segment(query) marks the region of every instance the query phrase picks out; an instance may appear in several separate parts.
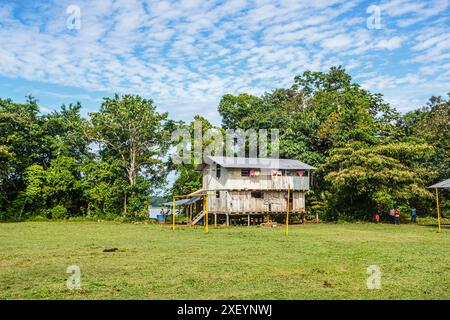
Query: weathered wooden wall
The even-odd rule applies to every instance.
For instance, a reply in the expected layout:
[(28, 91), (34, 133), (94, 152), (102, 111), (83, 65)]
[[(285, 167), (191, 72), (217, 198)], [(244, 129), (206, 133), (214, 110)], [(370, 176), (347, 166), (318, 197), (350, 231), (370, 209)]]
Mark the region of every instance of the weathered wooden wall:
[(203, 170), (203, 190), (242, 190), (246, 189), (251, 190), (287, 190), (289, 185), (292, 190), (308, 190), (309, 188), (310, 179), (309, 174), (305, 177), (293, 176), (272, 176), (272, 170), (262, 169), (260, 175), (255, 177), (241, 177), (241, 169), (234, 169), (221, 168), (221, 174), (220, 178), (216, 178), (216, 168), (208, 166)]
[[(287, 206), (287, 191), (262, 191), (264, 197), (260, 198), (256, 198), (252, 196), (251, 191), (219, 191), (219, 197), (217, 197), (215, 193), (211, 193), (208, 200), (210, 212), (227, 213), (240, 213), (253, 212), (257, 213), (266, 212), (286, 212)], [(292, 205), (290, 209), (293, 212), (305, 210), (305, 200), (303, 191), (293, 191), (290, 195), (292, 198)]]
[[(309, 189), (310, 177), (310, 171), (307, 176), (272, 176), (272, 169), (261, 169), (259, 176), (251, 177), (241, 177), (241, 169), (235, 168), (228, 168), (221, 167), (221, 173), (219, 178), (217, 178), (216, 171), (216, 166), (211, 166), (207, 165), (203, 172), (203, 189), (209, 193), (209, 209), (211, 212), (224, 213), (239, 213), (286, 212), (287, 206), (287, 194), (288, 186), (291, 190), (292, 204), (291, 211), (301, 211), (305, 210), (305, 201), (304, 192)], [(251, 195), (251, 191), (260, 191), (264, 194), (262, 198), (257, 198)]]

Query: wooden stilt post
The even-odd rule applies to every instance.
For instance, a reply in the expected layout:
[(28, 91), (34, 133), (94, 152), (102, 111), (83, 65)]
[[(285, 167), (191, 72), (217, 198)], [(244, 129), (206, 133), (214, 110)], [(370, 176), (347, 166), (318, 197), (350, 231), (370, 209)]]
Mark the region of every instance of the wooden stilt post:
[(191, 216), (191, 227), (192, 225), (192, 217), (198, 215), (197, 214), (197, 202), (194, 202), (193, 215), (194, 216)]
[(175, 197), (173, 197), (172, 215), (172, 230), (175, 230), (175, 205), (176, 207), (175, 201)]
[(440, 234), (441, 230), (440, 215), (440, 208), (439, 201), (438, 188), (435, 188), (436, 196), (437, 213), (438, 225), (438, 231)]
[(217, 227), (217, 213), (214, 213), (214, 227)]
[(209, 220), (208, 213), (209, 208), (208, 199), (208, 195), (206, 195), (205, 198), (205, 233), (208, 234), (209, 232), (209, 227), (208, 222), (209, 224), (208, 218)]
[(227, 212), (226, 217), (226, 226), (229, 226), (230, 221), (229, 220), (229, 215)]
[(192, 204), (189, 204), (186, 209), (186, 222), (188, 226), (190, 223), (190, 215)]
[(251, 223), (250, 218), (251, 220), (250, 215), (251, 214), (248, 214), (248, 225), (249, 227)]
[(286, 233), (286, 238), (288, 238), (289, 232), (289, 219), (290, 195), (290, 186), (288, 186), (287, 203), (286, 209), (287, 207), (286, 214), (286, 230), (285, 235)]

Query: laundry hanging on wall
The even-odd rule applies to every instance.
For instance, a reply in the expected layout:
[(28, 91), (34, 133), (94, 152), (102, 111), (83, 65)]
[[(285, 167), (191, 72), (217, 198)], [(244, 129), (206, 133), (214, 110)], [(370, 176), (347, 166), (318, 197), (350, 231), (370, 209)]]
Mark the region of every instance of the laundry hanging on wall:
[(280, 170), (272, 170), (272, 176), (282, 176), (282, 171)]

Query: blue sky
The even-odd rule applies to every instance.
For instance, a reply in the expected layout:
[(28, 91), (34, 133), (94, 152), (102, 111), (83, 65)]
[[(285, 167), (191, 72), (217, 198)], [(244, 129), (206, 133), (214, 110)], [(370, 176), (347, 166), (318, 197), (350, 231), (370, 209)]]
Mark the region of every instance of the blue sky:
[[(227, 93), (242, 93), (262, 94), (275, 88), (290, 86), (295, 75), (307, 70), (324, 71), (335, 65), (343, 65), (358, 83), (369, 90), (384, 94), (387, 101), (402, 112), (423, 106), (431, 95), (445, 95), (450, 89), (450, 0), (420, 1), (403, 0), (395, 1), (298, 0), (268, 1), (263, 0), (215, 1), (211, 0), (163, 1), (104, 0), (100, 1), (0, 1), (0, 96), (22, 102), (28, 94), (35, 95), (45, 113), (58, 108), (60, 104), (81, 101), (85, 114), (98, 108), (102, 97), (117, 93), (134, 93), (153, 99), (161, 110), (168, 111), (173, 118), (189, 120), (198, 112), (217, 124), (221, 121), (216, 110), (221, 96)], [(80, 8), (80, 29), (73, 28), (75, 21), (67, 11), (71, 5)], [(367, 8), (375, 5), (380, 14), (380, 24), (375, 28), (369, 27), (374, 11)]]

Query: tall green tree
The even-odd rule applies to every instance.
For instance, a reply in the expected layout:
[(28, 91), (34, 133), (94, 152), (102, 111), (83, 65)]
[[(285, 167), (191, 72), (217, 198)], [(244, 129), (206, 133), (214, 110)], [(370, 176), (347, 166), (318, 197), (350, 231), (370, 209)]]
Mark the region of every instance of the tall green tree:
[(222, 117), (222, 126), (226, 129), (230, 129), (243, 128), (241, 121), (245, 119), (252, 111), (252, 110), (259, 101), (258, 97), (243, 93), (235, 96), (231, 94), (227, 94), (223, 96), (218, 106), (218, 110)]
[(18, 207), (16, 208), (19, 217), (37, 215), (52, 217), (52, 209), (56, 207), (63, 208), (65, 214), (59, 214), (57, 218), (62, 218), (70, 216), (79, 216), (84, 214), (83, 208), (87, 205), (82, 197), (81, 181), (82, 179), (80, 169), (75, 158), (66, 156), (59, 156), (51, 161), (51, 165), (46, 170), (42, 165), (34, 164), (25, 169), (23, 178), (25, 185), (25, 189), (19, 192), (16, 201)]
[(23, 177), (25, 169), (34, 163), (38, 163), (42, 165), (47, 164), (47, 154), (41, 150), (45, 148), (42, 138), (41, 120), (38, 115), (39, 109), (36, 100), (32, 97), (27, 97), (26, 103), (22, 104), (16, 103), (9, 99), (0, 99), (0, 162), (1, 171), (0, 192), (2, 195), (0, 199), (0, 212), (6, 217), (17, 214), (23, 205), (17, 202), (17, 197), (20, 191), (24, 190), (25, 184)]
[(433, 146), (436, 151), (434, 155), (427, 164), (431, 168), (437, 172), (436, 180), (443, 180), (450, 177), (450, 92), (447, 99), (440, 97), (431, 97), (427, 105), (420, 109), (406, 113), (399, 122), (399, 126), (403, 135), (403, 139), (408, 139), (413, 138), (420, 141), (424, 141)]
[[(423, 174), (427, 159), (432, 159), (435, 150), (424, 140), (402, 139), (397, 123), (400, 118), (399, 113), (387, 103), (380, 94), (370, 92), (361, 88), (342, 67), (333, 67), (327, 72), (306, 72), (294, 78), (294, 84), (289, 88), (275, 90), (260, 97), (244, 100), (245, 95), (232, 96), (228, 95), (224, 96), (219, 106), (219, 112), (222, 116), (224, 126), (231, 127), (262, 129), (280, 129), (280, 157), (291, 158), (307, 162), (319, 168), (315, 173), (313, 191), (309, 193), (307, 201), (323, 212), (327, 212), (328, 217), (351, 217), (367, 219), (376, 207), (391, 202), (407, 204), (411, 199), (407, 195), (416, 195), (422, 204), (428, 201), (429, 192), (424, 189), (430, 176), (434, 176), (432, 167), (427, 174)], [(389, 171), (404, 177), (395, 184), (389, 183)], [(397, 157), (394, 151), (403, 149), (411, 151), (406, 158)], [(389, 146), (391, 153), (386, 155), (380, 151), (382, 146)], [(425, 126), (429, 131), (429, 122)]]
[[(137, 191), (143, 186), (138, 184), (144, 179), (147, 185), (144, 189), (154, 188), (162, 186), (167, 173), (164, 164), (164, 157), (169, 145), (170, 134), (166, 127), (168, 123), (168, 113), (158, 113), (152, 100), (148, 100), (136, 95), (116, 95), (112, 98), (105, 98), (98, 112), (91, 113), (91, 126), (89, 130), (89, 136), (100, 146), (100, 155), (105, 161), (114, 162), (122, 169), (128, 181), (128, 185), (124, 192), (124, 200), (123, 213), (127, 214), (127, 205), (130, 201), (133, 205), (132, 211), (142, 211), (145, 207), (145, 197)], [(135, 200), (136, 196), (141, 200)]]
[(61, 156), (62, 155), (75, 158), (79, 164), (84, 159), (93, 157), (90, 147), (91, 141), (85, 134), (89, 121), (81, 117), (80, 111), (82, 107), (79, 102), (75, 104), (62, 105), (59, 110), (53, 112), (42, 116), (42, 128), (48, 149), (46, 153), (53, 157)]
[(333, 196), (328, 199), (328, 209), (327, 218), (332, 219), (346, 218), (367, 220), (373, 218), (374, 214), (379, 208), (385, 215), (393, 205), (415, 206), (422, 201), (432, 200), (432, 195), (426, 188), (427, 176), (429, 172), (426, 167), (420, 164), (417, 159), (425, 160), (433, 156), (433, 148), (427, 144), (410, 143), (404, 142), (372, 146), (368, 146), (360, 143), (351, 143), (345, 147), (333, 149), (327, 161), (319, 170), (326, 172), (324, 182), (330, 185), (329, 189)]
[[(195, 157), (193, 148), (191, 148), (191, 163), (178, 163), (170, 162), (171, 169), (175, 171), (177, 175), (170, 191), (173, 194), (181, 195), (188, 194), (201, 189), (202, 187), (202, 176), (201, 172), (195, 170), (198, 164)], [(220, 128), (215, 127), (205, 118), (199, 115), (196, 115), (191, 123), (187, 124), (179, 122), (178, 129), (186, 129), (189, 134), (190, 140), (190, 146), (194, 146), (194, 138), (195, 122), (201, 124), (202, 134), (206, 131), (211, 129), (220, 130)], [(206, 147), (212, 142), (210, 140), (202, 138), (201, 150), (203, 155)], [(182, 141), (173, 141), (174, 148)], [(173, 152), (178, 152), (180, 157), (183, 150), (176, 150)]]
[(120, 215), (124, 204), (124, 190), (126, 190), (129, 182), (127, 178), (123, 175), (123, 170), (116, 161), (104, 161), (100, 159), (90, 159), (83, 162), (81, 166), (81, 170), (83, 177), (81, 181), (81, 187), (83, 194), (83, 198), (86, 202), (86, 216), (116, 217)]
[(381, 95), (368, 92), (355, 83), (342, 67), (333, 67), (327, 72), (313, 72), (307, 71), (300, 75), (295, 77), (293, 85), (286, 89), (278, 89), (259, 97), (242, 94), (236, 96), (226, 95), (221, 100), (218, 110), (222, 117), (224, 128), (261, 129), (278, 129), (280, 133), (280, 156), (286, 158), (293, 158), (302, 160), (317, 166), (325, 162), (328, 151), (332, 148), (343, 145), (351, 141), (364, 141), (372, 145), (375, 141), (388, 140), (395, 132), (394, 124), (398, 117), (398, 113), (385, 102)]

